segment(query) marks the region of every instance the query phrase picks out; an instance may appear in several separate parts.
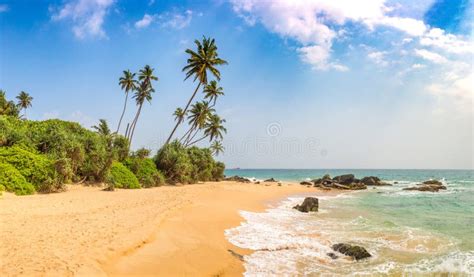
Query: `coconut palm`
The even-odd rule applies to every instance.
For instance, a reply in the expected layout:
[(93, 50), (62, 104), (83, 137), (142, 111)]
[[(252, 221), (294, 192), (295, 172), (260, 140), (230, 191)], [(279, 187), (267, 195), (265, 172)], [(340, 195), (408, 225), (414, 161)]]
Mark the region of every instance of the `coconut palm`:
[(175, 121), (178, 121), (183, 119), (185, 115), (183, 112), (184, 111), (180, 108), (177, 108), (173, 114), (175, 117)]
[(19, 108), (24, 110), (24, 116), (26, 119), (26, 112), (27, 108), (32, 106), (32, 103), (33, 97), (32, 97), (27, 93), (23, 91), (21, 91), (19, 95), (15, 98), (19, 99), (17, 104)]
[(125, 91), (125, 101), (124, 106), (118, 125), (116, 133), (117, 132), (118, 134), (121, 124), (122, 120), (126, 110), (128, 99), (129, 92), (135, 90), (137, 86), (137, 82), (135, 79), (135, 73), (130, 72), (130, 70), (125, 70), (127, 71), (123, 71), (123, 75), (119, 80), (119, 84), (121, 87), (121, 89)]
[(224, 95), (223, 88), (218, 86), (218, 85), (217, 81), (213, 80), (210, 83), (205, 86), (203, 91), (205, 94), (205, 99), (209, 99), (207, 100), (212, 103), (212, 107), (215, 106), (216, 102), (218, 97)]
[[(202, 42), (198, 40), (194, 40), (198, 50), (194, 51), (188, 48), (185, 52), (189, 55), (186, 66), (181, 70), (186, 73), (185, 81), (190, 77), (194, 77), (193, 81), (198, 80), (198, 84), (194, 92), (188, 101), (183, 111), (186, 115), (187, 111), (201, 85), (207, 84), (208, 80), (208, 71), (218, 80), (220, 80), (220, 73), (216, 66), (228, 64), (226, 63), (228, 62), (218, 57), (217, 47), (214, 39), (203, 37)], [(168, 138), (165, 144), (168, 144), (172, 138), (176, 130), (183, 120), (179, 120), (176, 124)]]
[(212, 154), (217, 156), (224, 151), (225, 148), (223, 146), (221, 142), (216, 140), (211, 144), (209, 149), (211, 150)]
[(142, 107), (145, 100), (151, 103), (152, 95), (155, 91), (152, 85), (152, 81), (158, 81), (158, 77), (154, 76), (154, 69), (147, 65), (139, 71), (138, 78), (140, 82), (133, 97), (136, 101), (138, 108), (137, 112), (132, 123), (129, 128), (129, 141), (131, 145), (136, 125), (141, 112)]
[(192, 105), (189, 113), (188, 120), (189, 125), (191, 126), (187, 133), (183, 136), (182, 140), (186, 135), (185, 143), (191, 141), (201, 129), (203, 129), (209, 117), (215, 110), (209, 106), (209, 102), (203, 101), (202, 102), (198, 102)]
[(208, 117), (204, 127), (204, 136), (194, 141), (188, 143), (187, 146), (190, 146), (208, 137), (209, 137), (209, 141), (216, 139), (222, 140), (223, 138), (223, 133), (227, 132), (226, 128), (223, 125), (224, 122), (225, 124), (225, 120), (220, 118), (217, 114), (212, 114), (208, 116)]
[(0, 115), (4, 115), (18, 117), (19, 113), (19, 106), (18, 106), (13, 102), (15, 101), (8, 101), (6, 98), (6, 93), (4, 90), (0, 90)]
[(110, 128), (109, 128), (106, 120), (104, 119), (100, 119), (98, 125), (92, 126), (92, 128), (96, 130), (97, 133), (103, 136), (109, 136), (111, 133)]

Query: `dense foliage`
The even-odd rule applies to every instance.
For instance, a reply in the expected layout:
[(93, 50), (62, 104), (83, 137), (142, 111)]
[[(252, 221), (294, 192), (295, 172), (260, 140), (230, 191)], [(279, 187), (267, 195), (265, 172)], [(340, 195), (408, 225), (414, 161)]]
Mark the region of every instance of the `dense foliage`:
[(156, 167), (165, 175), (167, 182), (172, 183), (194, 183), (200, 181), (222, 180), (224, 173), (224, 164), (214, 161), (210, 150), (206, 148), (201, 148), (195, 147), (187, 148), (177, 141), (165, 145), (159, 150), (155, 158)]
[(131, 171), (133, 172), (143, 187), (152, 187), (164, 185), (165, 181), (164, 175), (159, 171), (157, 169), (155, 164), (153, 160), (149, 158), (136, 156), (134, 155), (124, 160), (123, 164)]
[(0, 192), (4, 190), (11, 192), (13, 192), (18, 195), (25, 195), (34, 193), (35, 189), (33, 185), (27, 181), (23, 175), (13, 166), (9, 164), (5, 163), (0, 163)]
[(119, 162), (113, 162), (109, 173), (107, 177), (107, 182), (115, 188), (119, 188), (134, 189), (140, 188), (139, 182), (136, 176), (125, 166)]

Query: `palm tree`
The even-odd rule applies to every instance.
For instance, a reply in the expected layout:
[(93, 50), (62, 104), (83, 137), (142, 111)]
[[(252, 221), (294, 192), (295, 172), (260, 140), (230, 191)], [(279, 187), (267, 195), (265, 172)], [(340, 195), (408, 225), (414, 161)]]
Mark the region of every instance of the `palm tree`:
[(92, 128), (96, 130), (97, 133), (103, 136), (109, 136), (111, 133), (110, 128), (109, 128), (106, 120), (104, 119), (100, 119), (98, 125), (92, 126)]
[(205, 99), (209, 99), (209, 102), (212, 102), (212, 107), (215, 106), (217, 98), (220, 96), (224, 95), (223, 88), (218, 86), (218, 83), (214, 80), (211, 81), (211, 82), (204, 87)]
[(212, 153), (213, 154), (217, 156), (225, 150), (223, 149), (225, 149), (221, 143), (221, 142), (216, 140), (211, 144), (210, 149)]
[(217, 114), (212, 114), (210, 115), (209, 115), (205, 124), (204, 136), (194, 141), (187, 144), (187, 146), (190, 146), (208, 137), (209, 137), (209, 141), (216, 139), (222, 140), (223, 138), (223, 133), (226, 133), (227, 131), (225, 127), (221, 124), (225, 123), (225, 120), (220, 118)]
[[(187, 143), (193, 139), (195, 135), (199, 132), (199, 130), (203, 129), (209, 117), (215, 110), (209, 106), (209, 103), (205, 101), (201, 102), (197, 102), (191, 106), (190, 114), (188, 117), (190, 128), (186, 134), (184, 135), (182, 139), (187, 135), (186, 140), (185, 138), (185, 143)], [(195, 132), (193, 135), (193, 131)]]
[(17, 105), (21, 108), (19, 109), (24, 109), (24, 116), (26, 119), (26, 112), (27, 108), (32, 106), (32, 103), (33, 97), (32, 97), (27, 93), (23, 91), (21, 91), (19, 95), (16, 98), (18, 99), (18, 103)]
[(126, 110), (128, 99), (128, 95), (130, 91), (134, 91), (135, 90), (137, 86), (136, 85), (137, 81), (134, 79), (136, 74), (131, 72), (129, 71), (131, 70), (125, 70), (127, 71), (123, 71), (123, 75), (119, 80), (119, 86), (120, 84), (122, 90), (125, 90), (125, 94), (126, 94), (124, 106), (123, 111), (120, 118), (116, 132), (118, 133), (121, 125), (122, 120)]
[[(215, 44), (215, 40), (204, 36), (201, 43), (199, 40), (195, 40), (197, 51), (189, 49), (185, 51), (189, 55), (186, 66), (181, 70), (186, 73), (185, 79), (186, 80), (194, 75), (194, 81), (198, 80), (198, 84), (194, 92), (188, 101), (183, 111), (185, 115), (190, 105), (201, 85), (207, 84), (208, 80), (208, 70), (218, 80), (220, 80), (220, 73), (216, 66), (219, 65), (224, 65), (228, 62), (218, 57), (217, 47)], [(167, 145), (172, 138), (176, 130), (183, 120), (178, 121), (165, 143)]]
[(175, 121), (178, 121), (183, 119), (185, 115), (183, 112), (184, 111), (180, 108), (177, 108), (173, 114), (175, 117)]
[(152, 85), (152, 81), (157, 81), (158, 79), (153, 73), (154, 69), (147, 65), (142, 69), (140, 70), (138, 78), (140, 82), (135, 94), (133, 97), (135, 98), (138, 109), (134, 119), (130, 127), (130, 135), (129, 140), (130, 144), (131, 144), (138, 119), (140, 115), (143, 104), (145, 101), (151, 102), (152, 98), (152, 93), (155, 91)]

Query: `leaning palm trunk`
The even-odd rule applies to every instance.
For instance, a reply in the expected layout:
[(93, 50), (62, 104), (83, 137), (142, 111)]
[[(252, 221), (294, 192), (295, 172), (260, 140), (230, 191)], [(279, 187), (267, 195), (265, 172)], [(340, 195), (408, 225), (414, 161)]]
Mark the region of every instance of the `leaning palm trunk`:
[(138, 110), (133, 122), (132, 121), (132, 126), (130, 127), (131, 131), (130, 132), (129, 145), (131, 145), (135, 129), (137, 121), (138, 121), (139, 115), (140, 115), (143, 103), (141, 103)]
[(206, 138), (208, 136), (205, 136), (201, 137), (201, 138), (194, 141), (186, 145), (187, 147), (192, 145)]
[(179, 141), (182, 142), (183, 142), (187, 141), (187, 137), (189, 137), (190, 133), (194, 130), (194, 126), (190, 126), (192, 127), (183, 135)]
[(123, 111), (120, 118), (117, 129), (116, 133), (118, 133), (121, 125), (122, 120), (126, 110), (128, 99), (128, 92), (127, 90), (126, 95)]
[[(187, 110), (189, 107), (191, 103), (199, 89), (200, 85), (201, 87), (201, 83), (200, 81), (194, 92), (192, 96), (189, 100), (184, 110), (183, 109), (183, 114), (186, 114)], [(177, 123), (171, 133), (167, 140), (166, 139), (165, 145), (169, 143), (178, 127), (182, 122), (184, 120), (181, 118)]]

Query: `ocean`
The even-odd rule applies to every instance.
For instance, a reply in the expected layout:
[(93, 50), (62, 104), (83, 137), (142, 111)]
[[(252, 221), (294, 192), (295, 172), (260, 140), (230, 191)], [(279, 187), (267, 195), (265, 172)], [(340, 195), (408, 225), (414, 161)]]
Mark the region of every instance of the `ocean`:
[[(298, 182), (315, 178), (328, 174), (332, 176), (351, 173), (360, 178), (367, 176), (377, 176), (385, 181), (398, 184), (359, 191), (345, 192), (336, 196), (329, 196), (319, 193), (293, 196), (269, 207), (265, 212), (239, 211), (244, 219), (240, 226), (226, 230), (225, 235), (230, 242), (239, 247), (255, 250), (250, 256), (244, 256), (245, 276), (282, 276), (323, 275), (327, 276), (346, 275), (429, 276), (448, 273), (455, 276), (474, 276), (474, 170), (336, 170), (285, 170), (239, 169), (226, 171), (227, 176), (237, 175), (261, 180), (273, 177), (277, 180)], [(334, 251), (330, 247), (336, 243), (347, 243), (363, 246), (373, 257), (356, 262)], [(415, 191), (403, 191), (402, 189), (430, 179), (440, 180), (447, 186), (447, 190), (436, 193)], [(319, 212), (306, 214), (296, 211), (291, 207), (302, 202), (306, 195), (319, 197)], [(336, 253), (339, 257), (333, 260), (327, 253)]]

